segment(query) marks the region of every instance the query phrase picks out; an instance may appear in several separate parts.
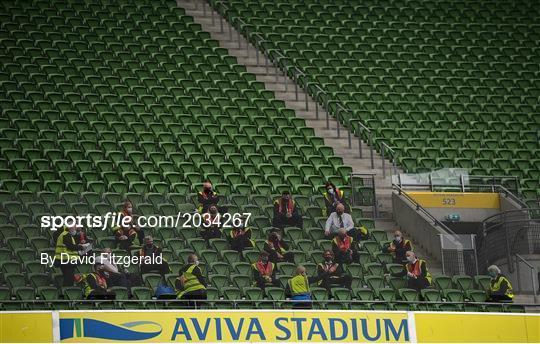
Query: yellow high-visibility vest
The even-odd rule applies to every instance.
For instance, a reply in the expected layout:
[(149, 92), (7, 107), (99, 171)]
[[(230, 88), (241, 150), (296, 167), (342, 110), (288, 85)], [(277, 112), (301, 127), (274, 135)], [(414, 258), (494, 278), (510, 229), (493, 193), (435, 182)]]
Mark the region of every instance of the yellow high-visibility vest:
[(65, 230), (58, 236), (55, 251), (55, 259), (61, 260), (61, 254), (63, 253), (67, 253), (70, 257), (73, 256), (77, 256), (78, 258), (78, 253), (79, 252), (68, 249), (63, 242), (66, 235), (70, 235), (69, 236), (71, 240), (74, 245), (76, 244), (75, 239), (74, 237), (69, 234), (69, 231)]
[(183, 276), (185, 280), (183, 288), (183, 290), (177, 291), (177, 297), (180, 298), (185, 294), (189, 292), (195, 291), (197, 290), (206, 289), (205, 287), (198, 279), (193, 273), (193, 270), (198, 266), (194, 264), (193, 264), (183, 273), (182, 277)]
[(310, 293), (309, 283), (308, 280), (307, 276), (301, 275), (297, 275), (288, 280), (289, 287), (292, 295), (294, 296), (297, 295), (306, 294)]
[(512, 286), (509, 280), (504, 276), (503, 275), (499, 275), (496, 280), (492, 280), (491, 282), (490, 291), (493, 293), (499, 291), (503, 282), (506, 282), (508, 287), (505, 293), (505, 295), (509, 297), (509, 298), (513, 298), (514, 296)]

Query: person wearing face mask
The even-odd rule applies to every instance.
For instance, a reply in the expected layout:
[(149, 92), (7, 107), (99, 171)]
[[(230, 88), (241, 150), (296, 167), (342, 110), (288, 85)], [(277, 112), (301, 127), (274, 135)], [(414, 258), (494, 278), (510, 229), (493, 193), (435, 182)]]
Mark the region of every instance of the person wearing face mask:
[(269, 255), (266, 251), (261, 252), (261, 253), (258, 261), (252, 264), (252, 272), (255, 286), (256, 286), (264, 290), (268, 286), (278, 286), (276, 278), (276, 273), (275, 264), (269, 261)]
[(218, 238), (222, 238), (222, 232), (221, 221), (224, 221), (224, 218), (222, 218), (218, 211), (218, 207), (216, 205), (212, 205), (208, 208), (208, 212), (203, 214), (204, 223), (202, 227), (201, 235), (208, 243), (210, 239)]
[(345, 201), (344, 192), (338, 188), (331, 182), (326, 182), (325, 187), (326, 191), (323, 194), (325, 201), (325, 209), (323, 209), (323, 216), (325, 217), (332, 213), (336, 211), (336, 206), (340, 203), (345, 206), (345, 212), (349, 212), (348, 207)]
[(496, 265), (492, 265), (487, 268), (488, 273), (491, 278), (490, 287), (488, 293), (486, 302), (512, 302), (514, 295), (512, 286), (508, 278), (502, 274), (500, 269)]
[(329, 291), (333, 287), (339, 287), (350, 288), (352, 279), (350, 275), (345, 273), (342, 265), (335, 261), (333, 252), (330, 250), (325, 250), (323, 254), (324, 262), (317, 265), (317, 273), (319, 280), (319, 286), (324, 288)]
[(77, 226), (72, 226), (70, 227), (65, 227), (61, 233), (58, 236), (56, 240), (55, 255), (55, 266), (61, 269), (63, 277), (63, 286), (73, 286), (74, 280), (74, 272), (77, 265), (66, 261), (65, 257), (63, 262), (61, 262), (62, 254), (67, 255), (70, 257), (79, 257), (79, 251), (83, 251), (84, 247), (77, 243)]
[(310, 288), (310, 284), (315, 283), (319, 281), (319, 277), (308, 277), (306, 273), (306, 269), (303, 265), (299, 265), (296, 270), (294, 276), (288, 280), (285, 290), (286, 295), (293, 300), (293, 304), (292, 308), (297, 309), (308, 309), (312, 308), (312, 298)]
[(203, 214), (208, 212), (210, 206), (218, 204), (220, 198), (217, 192), (214, 191), (212, 184), (208, 179), (203, 182), (203, 190), (198, 192), (198, 202), (199, 204), (197, 209), (199, 213)]
[(107, 283), (108, 273), (105, 269), (104, 265), (100, 263), (96, 263), (94, 266), (94, 271), (90, 273), (78, 276), (78, 282), (82, 284), (83, 292), (85, 299), (92, 300), (96, 299), (100, 300), (105, 299), (115, 299), (115, 293), (111, 291), (108, 287)]
[(194, 254), (190, 254), (187, 259), (187, 264), (179, 270), (179, 275), (175, 282), (175, 286), (177, 299), (186, 300), (186, 306), (190, 308), (202, 306), (200, 300), (207, 300), (207, 289), (206, 291), (207, 284), (200, 267), (198, 257)]
[(425, 260), (417, 258), (416, 254), (412, 251), (406, 251), (406, 257), (407, 263), (404, 267), (404, 270), (400, 272), (391, 274), (391, 275), (396, 277), (400, 277), (407, 276), (407, 288), (414, 289), (419, 292), (423, 289), (427, 288), (431, 285), (432, 277), (427, 268), (427, 264)]
[[(153, 239), (152, 236), (146, 236), (144, 239), (144, 244), (139, 253), (139, 257), (154, 257), (153, 263), (149, 264), (145, 263), (145, 259), (141, 259), (140, 270), (142, 275), (143, 274), (155, 271), (163, 275), (164, 275), (170, 272), (169, 264), (162, 257), (162, 249), (153, 243)], [(161, 263), (158, 263), (158, 259), (155, 259), (155, 257), (160, 257)]]
[(132, 219), (126, 229), (125, 227), (123, 230), (126, 236), (130, 237), (132, 235), (127, 233), (134, 232), (138, 240), (140, 245), (142, 245), (144, 240), (145, 235), (144, 230), (136, 225), (136, 217), (138, 216), (133, 213), (133, 205), (131, 201), (125, 199), (121, 212), (121, 217), (129, 217)]
[(279, 228), (281, 230), (286, 227), (294, 227), (303, 228), (303, 220), (300, 214), (297, 206), (291, 195), (288, 191), (283, 191), (282, 196), (274, 201), (274, 214), (272, 223), (273, 227)]
[(406, 253), (408, 251), (413, 251), (412, 244), (410, 240), (404, 239), (402, 232), (397, 229), (394, 233), (394, 238), (388, 247), (388, 252), (393, 254), (395, 264), (407, 264)]
[(340, 264), (350, 264), (358, 261), (358, 251), (356, 247), (356, 242), (352, 237), (348, 235), (347, 231), (342, 227), (332, 241), (332, 252), (336, 262)]
[(283, 262), (294, 262), (294, 252), (288, 252), (288, 245), (282, 239), (280, 234), (276, 232), (272, 232), (269, 236), (267, 241), (265, 242), (263, 250), (269, 254), (269, 260), (274, 263)]
[(239, 226), (237, 226), (230, 230), (227, 236), (229, 242), (232, 250), (237, 250), (235, 251), (241, 252), (246, 249), (250, 249), (256, 246), (254, 242), (251, 238), (252, 232), (251, 228), (247, 228), (242, 224)]

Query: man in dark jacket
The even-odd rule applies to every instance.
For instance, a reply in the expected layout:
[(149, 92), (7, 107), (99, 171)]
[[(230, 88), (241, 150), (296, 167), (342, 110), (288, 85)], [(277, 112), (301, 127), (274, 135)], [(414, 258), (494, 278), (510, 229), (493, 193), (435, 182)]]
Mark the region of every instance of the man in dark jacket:
[(273, 226), (277, 228), (282, 229), (287, 226), (294, 227), (303, 228), (303, 220), (295, 203), (292, 197), (288, 191), (284, 191), (279, 199), (274, 200), (274, 209)]
[(203, 190), (198, 192), (198, 201), (199, 205), (197, 209), (201, 214), (206, 213), (211, 205), (217, 205), (220, 199), (218, 193), (213, 190), (212, 183), (208, 180), (203, 181)]
[(352, 277), (345, 272), (342, 265), (334, 261), (334, 254), (329, 250), (325, 250), (323, 254), (324, 262), (317, 265), (317, 273), (319, 280), (320, 280), (318, 285), (329, 290), (333, 287), (339, 287), (350, 288), (351, 286)]
[[(144, 244), (140, 251), (139, 255), (142, 260), (140, 266), (141, 275), (150, 272), (155, 271), (163, 275), (164, 275), (170, 272), (170, 269), (168, 264), (163, 257), (161, 248), (155, 245), (154, 245), (152, 236), (146, 236), (144, 240)], [(146, 263), (144, 257), (147, 257), (152, 259), (151, 263)]]
[(394, 238), (388, 247), (388, 252), (392, 253), (394, 257), (394, 262), (397, 264), (407, 264), (406, 253), (407, 251), (411, 251), (413, 250), (411, 241), (404, 238), (401, 231), (398, 230), (394, 232)]
[(427, 288), (431, 285), (432, 277), (427, 268), (427, 264), (425, 260), (417, 258), (416, 254), (412, 251), (407, 251), (406, 254), (407, 263), (404, 267), (404, 270), (400, 272), (392, 274), (392, 276), (400, 277), (407, 276), (407, 288), (414, 289), (419, 292), (423, 289)]
[(252, 269), (253, 277), (256, 286), (264, 290), (268, 286), (277, 286), (276, 271), (276, 265), (269, 261), (269, 254), (265, 251), (261, 252), (261, 253), (258, 261), (252, 264)]

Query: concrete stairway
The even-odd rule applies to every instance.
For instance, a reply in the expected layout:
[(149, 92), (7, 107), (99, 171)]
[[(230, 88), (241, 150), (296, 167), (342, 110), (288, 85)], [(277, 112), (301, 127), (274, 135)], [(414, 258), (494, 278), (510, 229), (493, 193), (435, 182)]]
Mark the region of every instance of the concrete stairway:
[(230, 55), (235, 56), (240, 64), (246, 65), (247, 71), (256, 75), (257, 80), (265, 83), (266, 89), (274, 91), (276, 98), (285, 102), (287, 107), (295, 110), (297, 116), (305, 119), (307, 125), (314, 128), (316, 135), (324, 139), (325, 144), (333, 148), (336, 155), (341, 156), (346, 164), (352, 167), (354, 173), (363, 173), (374, 174), (378, 203), (379, 217), (392, 218), (391, 191), (391, 164), (387, 159), (385, 162), (387, 177), (383, 179), (382, 158), (374, 150), (374, 169), (371, 168), (370, 155), (370, 149), (363, 141), (362, 146), (362, 158), (359, 157), (359, 139), (351, 135), (351, 147), (349, 147), (348, 130), (341, 125), (340, 132), (340, 137), (337, 136), (337, 121), (329, 116), (327, 128), (326, 111), (321, 107), (317, 108), (320, 117), (316, 118), (316, 102), (299, 87), (297, 97), (295, 91), (295, 85), (294, 81), (286, 77), (270, 63), (266, 67), (264, 55), (259, 51), (259, 61), (257, 62), (255, 47), (247, 42), (229, 23), (216, 12), (203, 0), (177, 0), (178, 6), (184, 8), (187, 14), (193, 16), (196, 23), (200, 24), (204, 30), (210, 33), (213, 39), (217, 40), (221, 47), (228, 49)]

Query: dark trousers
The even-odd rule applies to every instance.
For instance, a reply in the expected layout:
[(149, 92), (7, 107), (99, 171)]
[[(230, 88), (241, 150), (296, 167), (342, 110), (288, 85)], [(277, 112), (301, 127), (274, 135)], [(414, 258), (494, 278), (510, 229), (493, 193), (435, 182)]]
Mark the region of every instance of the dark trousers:
[(349, 274), (343, 274), (340, 276), (327, 276), (322, 278), (320, 284), (321, 287), (326, 289), (329, 290), (333, 287), (341, 287), (350, 289), (351, 286), (352, 278)]
[(127, 251), (125, 252), (130, 252), (130, 249), (133, 243), (133, 239), (129, 239), (129, 238), (125, 240), (116, 240), (117, 247), (121, 249)]
[(219, 228), (206, 228), (208, 229), (204, 229), (201, 233), (201, 235), (207, 242), (211, 239), (217, 238), (221, 238), (222, 234), (222, 233)]
[(180, 300), (185, 300), (179, 304), (183, 307), (190, 308), (199, 308), (205, 304), (204, 300), (207, 300), (207, 293), (206, 289), (199, 289), (201, 290), (197, 290), (183, 294)]
[(73, 286), (74, 282), (74, 275), (77, 265), (73, 264), (62, 264), (61, 265), (59, 261), (56, 261), (55, 266), (59, 267), (62, 272), (63, 278), (63, 286)]
[(110, 292), (97, 290), (93, 290), (87, 297), (88, 300), (114, 300), (116, 296), (114, 292)]
[(274, 263), (285, 262), (295, 263), (294, 262), (294, 253), (292, 252), (287, 252), (283, 254), (282, 253), (283, 258), (279, 259), (275, 251), (274, 252), (270, 252), (269, 260)]
[(263, 290), (267, 287), (278, 287), (279, 285), (278, 281), (273, 279), (271, 283), (267, 283), (267, 281), (262, 278), (257, 278), (256, 281), (257, 287)]
[(407, 283), (407, 288), (413, 289), (419, 292), (423, 289), (429, 287), (429, 283), (427, 279), (425, 278), (420, 277), (418, 278), (408, 278)]
[(335, 261), (337, 263), (341, 264), (341, 265), (345, 264), (358, 263), (359, 259), (358, 252), (355, 250), (350, 250), (353, 252), (346, 251), (346, 252), (339, 250), (341, 251), (334, 251)]
[(126, 275), (122, 273), (110, 273), (109, 277), (107, 280), (107, 285), (111, 287), (115, 286), (124, 287), (129, 289), (130, 287), (130, 282)]
[(250, 240), (248, 236), (243, 235), (238, 237), (234, 238), (231, 239), (231, 249), (234, 250), (241, 252), (245, 249), (249, 249), (253, 248), (252, 242)]
[(506, 295), (490, 295), (486, 301), (487, 302), (505, 302), (512, 301), (512, 298), (511, 298)]
[(303, 228), (303, 220), (301, 216), (297, 214), (294, 215), (289, 218), (282, 214), (279, 214), (273, 218), (273, 222), (272, 225), (277, 228), (282, 229), (285, 227), (294, 227)]
[(143, 274), (153, 272), (157, 272), (161, 274), (162, 275), (164, 275), (170, 272), (170, 270), (169, 266), (167, 262), (163, 261), (162, 264), (141, 264), (140, 267), (141, 274)]

